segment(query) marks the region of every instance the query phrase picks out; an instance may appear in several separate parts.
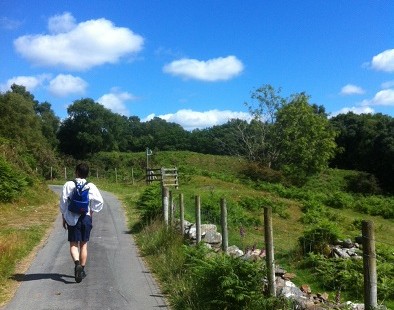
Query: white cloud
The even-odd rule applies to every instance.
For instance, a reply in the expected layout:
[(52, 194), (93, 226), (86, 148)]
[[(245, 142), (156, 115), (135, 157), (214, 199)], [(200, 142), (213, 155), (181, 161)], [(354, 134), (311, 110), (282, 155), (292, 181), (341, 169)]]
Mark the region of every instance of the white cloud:
[(332, 113), (333, 114), (329, 116), (332, 117), (334, 117), (340, 114), (347, 114), (348, 112), (352, 112), (356, 114), (373, 114), (375, 111), (371, 108), (367, 106), (363, 107), (346, 107), (336, 112)]
[(33, 76), (21, 76), (13, 77), (7, 80), (4, 84), (0, 84), (0, 91), (5, 92), (9, 90), (10, 90), (11, 85), (14, 84), (25, 86), (26, 90), (31, 92), (32, 91), (42, 84), (43, 82), (49, 78), (49, 75), (45, 74), (41, 74), (43, 75)]
[(394, 80), (390, 80), (392, 81), (388, 81), (381, 84), (381, 88), (383, 89), (394, 88)]
[(17, 52), (27, 59), (33, 64), (38, 66), (59, 67), (71, 70), (86, 70), (96, 66), (108, 63), (116, 63), (120, 58), (130, 54), (139, 52), (142, 48), (144, 39), (140, 35), (134, 34), (129, 28), (118, 27), (114, 26), (112, 22), (103, 18), (95, 20), (89, 20), (78, 24), (74, 24), (74, 19), (70, 13), (64, 13), (63, 15), (52, 17), (49, 21), (49, 30), (56, 34), (44, 35), (26, 35), (18, 38), (13, 42)]
[[(201, 129), (223, 124), (232, 119), (237, 119), (250, 120), (251, 118), (250, 114), (246, 112), (238, 112), (226, 110), (222, 111), (218, 110), (211, 110), (202, 112), (194, 111), (190, 109), (181, 109), (175, 113), (171, 114), (158, 115), (156, 116), (169, 122), (177, 123), (187, 130), (192, 130), (197, 128)], [(157, 115), (151, 114), (145, 118), (145, 122), (146, 121), (150, 120)]]
[(394, 49), (388, 49), (377, 55), (373, 57), (372, 62), (372, 68), (375, 69), (379, 71), (394, 72)]
[(71, 94), (83, 94), (88, 86), (87, 82), (81, 78), (70, 75), (60, 74), (49, 82), (49, 91), (54, 95), (59, 97), (63, 97), (67, 96)]
[(227, 57), (221, 57), (205, 61), (201, 61), (194, 59), (186, 59), (186, 58), (174, 61), (164, 66), (163, 71), (170, 74), (188, 79), (193, 79), (212, 82), (215, 81), (228, 80), (238, 75), (243, 71), (244, 67), (241, 61), (234, 56), (229, 56)]
[(117, 113), (123, 115), (129, 115), (129, 112), (125, 104), (126, 101), (135, 100), (136, 98), (133, 94), (126, 92), (119, 92), (118, 88), (113, 88), (109, 94), (105, 94), (98, 99), (96, 100), (105, 107), (111, 110), (112, 112)]
[(70, 31), (76, 27), (75, 18), (68, 12), (63, 13), (65, 14), (60, 15), (56, 15), (50, 18), (49, 17), (48, 26), (48, 30), (52, 33), (56, 34), (57, 33), (65, 33)]
[(342, 88), (340, 94), (343, 95), (360, 95), (365, 93), (364, 89), (363, 89), (360, 87), (352, 84), (348, 84), (343, 87)]
[(394, 89), (384, 89), (375, 94), (375, 96), (371, 99), (363, 100), (362, 105), (363, 106), (394, 106)]

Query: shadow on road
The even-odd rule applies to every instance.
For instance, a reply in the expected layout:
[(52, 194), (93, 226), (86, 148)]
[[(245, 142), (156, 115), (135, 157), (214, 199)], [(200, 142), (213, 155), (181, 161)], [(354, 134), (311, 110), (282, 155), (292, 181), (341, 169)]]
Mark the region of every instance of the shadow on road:
[(69, 281), (64, 278), (69, 278), (74, 279), (74, 276), (56, 273), (39, 273), (37, 274), (15, 274), (10, 278), (12, 279), (19, 282), (31, 281), (47, 279), (51, 279), (55, 281), (64, 282), (62, 283), (68, 284), (75, 283), (75, 281)]

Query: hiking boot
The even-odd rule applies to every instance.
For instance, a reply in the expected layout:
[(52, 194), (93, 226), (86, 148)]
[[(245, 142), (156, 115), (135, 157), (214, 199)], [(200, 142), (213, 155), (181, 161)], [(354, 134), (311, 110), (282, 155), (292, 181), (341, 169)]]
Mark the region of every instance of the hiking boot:
[(82, 279), (84, 279), (87, 275), (85, 271), (86, 270), (82, 270), (81, 276), (82, 274)]
[[(81, 265), (80, 266), (79, 264), (75, 266), (75, 280), (78, 284), (79, 283), (82, 281), (83, 277), (82, 272), (83, 274), (83, 269)], [(86, 274), (85, 275), (86, 277)]]

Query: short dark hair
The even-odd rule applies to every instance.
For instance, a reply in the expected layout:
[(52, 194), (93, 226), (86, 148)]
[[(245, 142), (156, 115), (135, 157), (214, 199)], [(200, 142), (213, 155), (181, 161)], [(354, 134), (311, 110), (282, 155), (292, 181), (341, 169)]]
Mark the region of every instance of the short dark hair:
[(77, 177), (84, 178), (88, 177), (89, 173), (89, 168), (88, 164), (84, 163), (79, 163), (76, 167), (76, 173)]

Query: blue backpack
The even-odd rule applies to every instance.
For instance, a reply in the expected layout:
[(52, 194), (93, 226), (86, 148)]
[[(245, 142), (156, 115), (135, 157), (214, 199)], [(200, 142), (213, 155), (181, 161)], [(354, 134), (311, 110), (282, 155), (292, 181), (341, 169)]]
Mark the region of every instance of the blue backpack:
[(89, 202), (89, 188), (85, 188), (85, 186), (90, 182), (87, 182), (83, 184), (79, 184), (74, 180), (75, 185), (75, 189), (74, 189), (72, 194), (69, 198), (69, 202), (68, 209), (71, 212), (78, 214), (85, 214), (88, 212)]

